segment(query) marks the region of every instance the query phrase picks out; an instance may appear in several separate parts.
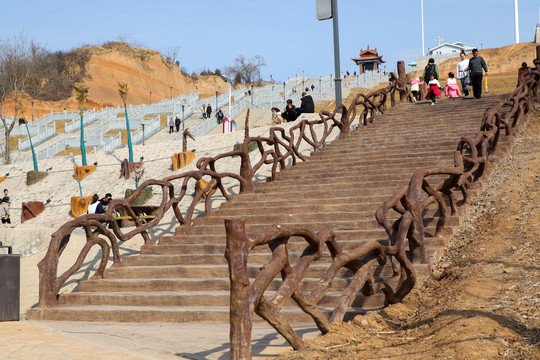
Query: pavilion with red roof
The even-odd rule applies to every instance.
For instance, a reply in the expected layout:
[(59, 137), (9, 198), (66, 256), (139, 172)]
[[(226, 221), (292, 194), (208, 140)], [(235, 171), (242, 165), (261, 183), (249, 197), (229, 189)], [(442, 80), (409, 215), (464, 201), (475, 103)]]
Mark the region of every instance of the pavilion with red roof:
[(370, 71), (379, 70), (380, 66), (378, 65), (386, 62), (382, 60), (382, 55), (379, 56), (377, 49), (370, 49), (368, 44), (367, 50), (360, 50), (360, 55), (356, 58), (351, 58), (359, 67), (359, 75), (366, 71)]

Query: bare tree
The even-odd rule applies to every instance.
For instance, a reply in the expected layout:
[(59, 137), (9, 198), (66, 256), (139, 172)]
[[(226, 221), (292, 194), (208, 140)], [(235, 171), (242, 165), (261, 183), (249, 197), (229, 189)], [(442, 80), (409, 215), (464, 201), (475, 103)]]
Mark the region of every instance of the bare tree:
[(180, 46), (176, 46), (168, 48), (167, 48), (160, 52), (165, 59), (172, 61), (173, 63), (177, 63), (179, 60), (178, 55), (179, 57), (180, 50)]
[(267, 65), (263, 56), (257, 55), (250, 59), (245, 58), (243, 55), (239, 55), (234, 61), (233, 65), (226, 68), (225, 72), (235, 83), (239, 83), (250, 84), (261, 79), (261, 68)]
[[(4, 156), (6, 164), (10, 164), (10, 151), (9, 136), (17, 121), (17, 118), (22, 107), (22, 99), (29, 85), (37, 63), (36, 58), (41, 55), (41, 50), (39, 46), (35, 44), (33, 40), (29, 39), (23, 32), (11, 38), (0, 42), (0, 118), (4, 127), (5, 133), (5, 147)], [(3, 107), (5, 101), (8, 97), (12, 97), (14, 104), (14, 116), (12, 122), (8, 124), (8, 121), (5, 116)]]

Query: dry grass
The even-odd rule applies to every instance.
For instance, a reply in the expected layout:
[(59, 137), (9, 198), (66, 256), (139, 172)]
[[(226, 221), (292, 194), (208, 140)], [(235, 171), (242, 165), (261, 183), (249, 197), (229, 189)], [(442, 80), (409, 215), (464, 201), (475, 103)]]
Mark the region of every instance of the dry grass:
[[(56, 156), (68, 156), (72, 154), (75, 155), (81, 155), (81, 149), (79, 148), (70, 148), (63, 150), (55, 155)], [(86, 147), (85, 149), (87, 153), (91, 152), (95, 148), (91, 147)]]
[[(56, 121), (55, 124), (56, 133), (64, 133), (65, 131), (65, 126), (67, 122), (68, 121)], [(51, 124), (50, 122), (48, 125)]]
[(28, 137), (26, 136), (28, 135), (18, 135), (14, 136), (10, 136), (9, 139), (9, 143), (10, 149), (15, 150), (19, 148), (19, 139)]
[[(127, 130), (125, 129), (118, 129), (114, 130), (111, 130), (105, 133), (104, 135), (111, 135), (120, 133), (121, 135), (121, 142), (122, 144), (126, 144), (128, 143), (127, 134)], [(135, 129), (131, 129), (130, 130), (132, 133), (137, 130)]]

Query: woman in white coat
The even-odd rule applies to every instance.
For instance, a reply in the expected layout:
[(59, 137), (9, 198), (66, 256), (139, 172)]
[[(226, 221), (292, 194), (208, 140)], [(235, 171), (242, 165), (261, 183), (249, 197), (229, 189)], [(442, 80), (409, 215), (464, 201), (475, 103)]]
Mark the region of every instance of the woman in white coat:
[(468, 97), (469, 91), (468, 84), (470, 83), (469, 74), (469, 59), (465, 57), (467, 56), (463, 50), (460, 54), (461, 59), (457, 64), (457, 77), (461, 82), (462, 87), (462, 91), (466, 97), (467, 95)]

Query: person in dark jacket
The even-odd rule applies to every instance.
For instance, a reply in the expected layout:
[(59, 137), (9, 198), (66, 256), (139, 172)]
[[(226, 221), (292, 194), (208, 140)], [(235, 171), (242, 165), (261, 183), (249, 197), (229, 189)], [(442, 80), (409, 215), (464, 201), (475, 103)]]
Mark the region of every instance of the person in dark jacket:
[(303, 113), (314, 113), (315, 111), (314, 102), (312, 96), (308, 94), (305, 92), (302, 93), (301, 103), (300, 107), (296, 108), (297, 115), (299, 115)]
[(110, 193), (106, 193), (104, 197), (101, 199), (100, 200), (101, 205), (104, 211), (106, 211), (107, 207), (112, 199), (112, 194)]
[(294, 121), (296, 120), (298, 116), (296, 111), (296, 107), (293, 104), (291, 99), (286, 100), (286, 106), (284, 110), (279, 118), (280, 123)]
[(224, 116), (224, 115), (221, 109), (218, 109), (217, 114), (216, 112), (217, 123), (220, 124), (223, 122)]
[(176, 116), (175, 121), (176, 132), (179, 132), (181, 122), (178, 116), (177, 118)]
[(482, 91), (482, 85), (483, 71), (485, 71), (485, 75), (488, 76), (488, 69), (485, 61), (482, 57), (478, 56), (478, 49), (473, 49), (472, 52), (473, 57), (469, 61), (469, 68), (473, 90), (473, 94), (476, 99), (480, 99)]
[(430, 76), (434, 74), (434, 79), (438, 80), (439, 76), (439, 71), (434, 59), (430, 58), (424, 70), (423, 77), (424, 82), (427, 83), (430, 81)]
[(208, 119), (210, 119), (212, 112), (212, 108), (209, 103), (206, 108), (207, 118)]

